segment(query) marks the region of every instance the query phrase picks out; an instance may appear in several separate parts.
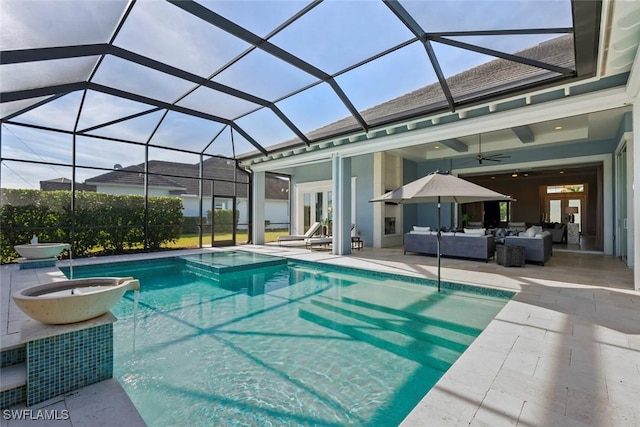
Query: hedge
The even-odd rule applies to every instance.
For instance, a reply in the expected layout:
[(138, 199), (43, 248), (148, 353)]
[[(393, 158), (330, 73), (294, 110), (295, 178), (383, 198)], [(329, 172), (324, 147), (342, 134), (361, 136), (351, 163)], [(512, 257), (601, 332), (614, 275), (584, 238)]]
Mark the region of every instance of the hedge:
[[(1, 189), (2, 206), (0, 208), (0, 254), (2, 263), (15, 261), (18, 255), (13, 248), (14, 245), (28, 243), (34, 234), (38, 236), (40, 242), (71, 242), (72, 219), (75, 219), (74, 252), (73, 257), (85, 256), (96, 250), (111, 254), (123, 253), (134, 248), (145, 247), (145, 232), (144, 197), (135, 195), (117, 195), (89, 192), (76, 192), (75, 218), (71, 211), (71, 192), (12, 189)], [(162, 245), (179, 240), (182, 224), (182, 200), (174, 197), (148, 197), (148, 215), (147, 248), (154, 250), (160, 249)]]
[(218, 234), (223, 233), (232, 233), (234, 225), (235, 225), (237, 229), (237, 224), (239, 220), (239, 211), (236, 211), (235, 219), (232, 218), (232, 210), (224, 209), (215, 209), (212, 214), (212, 210), (208, 210), (207, 215), (208, 223), (213, 224), (214, 228), (214, 233)]

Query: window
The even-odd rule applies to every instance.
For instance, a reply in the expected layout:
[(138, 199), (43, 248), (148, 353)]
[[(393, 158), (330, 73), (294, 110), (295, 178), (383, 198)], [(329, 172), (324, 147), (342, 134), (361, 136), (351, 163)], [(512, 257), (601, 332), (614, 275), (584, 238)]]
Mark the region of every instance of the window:
[(509, 222), (511, 218), (509, 206), (509, 202), (503, 202), (499, 202), (500, 223), (501, 222)]
[(573, 193), (584, 192), (584, 184), (568, 184), (566, 185), (547, 186), (547, 194), (560, 193)]

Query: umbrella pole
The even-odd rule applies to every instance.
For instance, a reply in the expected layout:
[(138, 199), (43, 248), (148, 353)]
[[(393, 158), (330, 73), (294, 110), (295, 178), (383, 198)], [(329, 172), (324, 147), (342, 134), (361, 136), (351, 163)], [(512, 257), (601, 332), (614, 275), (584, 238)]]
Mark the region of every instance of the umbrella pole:
[(441, 211), (440, 196), (438, 196), (437, 215), (437, 225), (438, 229), (437, 236), (437, 280), (438, 292), (440, 292), (441, 286), (441, 281), (440, 268), (441, 264), (440, 255), (441, 225), (441, 217), (440, 215)]

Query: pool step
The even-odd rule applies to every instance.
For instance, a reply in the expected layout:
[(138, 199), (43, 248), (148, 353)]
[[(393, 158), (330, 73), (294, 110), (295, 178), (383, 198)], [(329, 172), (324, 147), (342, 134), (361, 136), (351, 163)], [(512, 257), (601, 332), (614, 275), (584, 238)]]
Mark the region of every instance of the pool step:
[(13, 365), (0, 369), (0, 377), (2, 378), (2, 382), (0, 385), (0, 392), (4, 392), (10, 390), (26, 385), (27, 381), (27, 375), (26, 362)]
[(457, 359), (461, 353), (430, 342), (418, 339), (395, 331), (372, 327), (372, 324), (314, 305), (309, 304), (298, 310), (301, 318), (340, 332), (369, 343), (377, 347), (443, 372), (447, 370)]
[(310, 303), (324, 308), (359, 320), (404, 334), (421, 340), (430, 342), (462, 353), (476, 337), (455, 331), (434, 323), (429, 319), (423, 318), (418, 319), (405, 316), (401, 313), (390, 313), (386, 311), (370, 307), (365, 307), (321, 295), (312, 299)]
[(0, 409), (6, 409), (15, 405), (25, 403), (27, 400), (27, 373), (26, 362), (19, 363), (4, 367), (0, 369), (0, 377), (2, 380), (0, 387)]
[(447, 313), (447, 317), (435, 317), (431, 309), (435, 303), (429, 301), (411, 300), (406, 300), (398, 299), (398, 294), (396, 293), (393, 298), (384, 298), (384, 295), (379, 295), (363, 294), (356, 297), (343, 296), (342, 301), (351, 304), (375, 310), (381, 311), (388, 314), (405, 317), (420, 322), (439, 326), (452, 331), (475, 338), (482, 332), (483, 328), (466, 325), (454, 319), (458, 313), (452, 311)]

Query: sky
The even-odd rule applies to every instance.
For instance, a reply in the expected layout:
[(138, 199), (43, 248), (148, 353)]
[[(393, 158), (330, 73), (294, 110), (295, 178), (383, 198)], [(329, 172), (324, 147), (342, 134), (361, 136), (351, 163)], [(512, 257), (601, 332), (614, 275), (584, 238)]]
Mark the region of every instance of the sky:
[[(386, 6), (378, 0), (326, 0), (288, 27), (269, 39), (274, 45), (297, 56), (330, 75), (414, 37)], [(159, 0), (139, 0), (113, 44), (205, 78), (251, 47), (247, 43), (197, 19), (172, 4)], [(6, 0), (1, 3), (0, 41), (4, 50), (107, 42), (128, 2), (121, 0), (74, 1)], [(328, 84), (322, 82), (301, 93), (281, 99), (292, 91), (317, 83), (317, 78), (256, 49), (214, 77), (215, 81), (275, 103), (302, 132), (308, 132), (348, 116), (349, 112)], [(426, 31), (448, 31), (523, 28), (571, 27), (570, 0), (434, 1), (400, 1)], [(416, 42), (370, 63), (336, 76), (336, 81), (360, 111), (433, 83), (437, 80), (421, 43)], [(297, 137), (270, 109), (201, 87), (179, 101), (178, 105), (233, 120), (265, 148)], [(193, 83), (111, 56), (105, 57), (92, 81), (172, 103), (192, 89)], [(152, 144), (198, 151), (210, 145), (206, 153), (232, 156), (230, 130), (221, 124), (170, 112), (150, 140)], [(4, 91), (86, 80), (99, 58), (95, 57), (45, 61), (38, 64), (13, 64), (0, 66), (0, 81)], [(2, 124), (1, 157), (56, 163), (71, 163), (72, 136)], [(264, 37), (308, 3), (301, 1), (269, 0), (257, 1), (199, 1), (204, 6)], [(76, 160), (80, 166), (111, 168), (116, 163), (124, 166), (144, 162), (144, 147), (83, 137), (77, 139)], [(82, 129), (152, 109), (147, 105), (91, 92), (86, 97), (77, 127)], [(16, 121), (73, 130), (83, 94), (71, 93), (18, 117)], [(39, 180), (71, 176), (70, 168), (3, 161), (0, 186), (18, 188), (39, 188)], [(91, 134), (115, 137), (146, 143), (163, 113), (157, 111), (129, 121), (95, 130)], [(493, 59), (485, 56), (433, 42), (443, 71), (447, 77)], [(456, 38), (463, 41), (512, 53), (558, 35)], [(153, 149), (149, 157), (153, 159), (197, 163), (198, 156)], [(255, 148), (235, 132), (236, 155)], [(80, 182), (103, 171), (79, 169), (76, 178)], [(218, 139), (209, 145), (215, 135), (222, 131)]]

